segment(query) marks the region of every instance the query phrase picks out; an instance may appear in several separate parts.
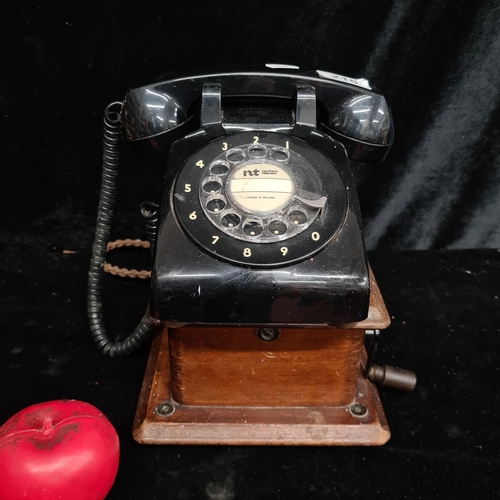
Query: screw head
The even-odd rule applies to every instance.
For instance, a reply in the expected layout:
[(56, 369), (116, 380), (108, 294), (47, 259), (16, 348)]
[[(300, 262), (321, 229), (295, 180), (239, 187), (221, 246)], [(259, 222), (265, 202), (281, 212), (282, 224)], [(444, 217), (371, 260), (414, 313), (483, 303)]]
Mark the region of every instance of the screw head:
[(267, 327), (265, 328), (259, 328), (257, 331), (257, 335), (259, 339), (268, 342), (276, 340), (279, 336), (279, 330), (275, 328), (271, 328)]
[(156, 414), (162, 417), (167, 417), (171, 415), (175, 412), (175, 406), (170, 402), (165, 402), (156, 406), (155, 410)]
[(367, 409), (363, 404), (359, 403), (355, 403), (350, 406), (350, 411), (354, 416), (359, 417), (366, 415), (367, 411)]

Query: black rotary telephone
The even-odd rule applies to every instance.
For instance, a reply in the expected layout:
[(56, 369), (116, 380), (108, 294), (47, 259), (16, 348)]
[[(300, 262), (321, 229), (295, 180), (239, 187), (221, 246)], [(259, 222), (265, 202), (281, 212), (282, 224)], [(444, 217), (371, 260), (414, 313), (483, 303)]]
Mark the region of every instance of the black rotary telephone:
[[(93, 334), (102, 349), (112, 355), (127, 353), (146, 338), (155, 320), (171, 328), (188, 324), (268, 327), (337, 325), (366, 319), (369, 303), (369, 280), (359, 204), (349, 160), (368, 162), (383, 160), (392, 145), (393, 132), (390, 111), (384, 97), (372, 89), (365, 79), (352, 79), (324, 71), (301, 72), (292, 65), (268, 65), (254, 70), (181, 76), (128, 91), (124, 102), (109, 106), (105, 120), (103, 188), (89, 283), (89, 312)], [(119, 143), (122, 137), (136, 155), (165, 155), (165, 193), (158, 211), (152, 207), (146, 210), (154, 248), (150, 310), (131, 337), (118, 345), (110, 341), (103, 328), (99, 288), (116, 187)]]

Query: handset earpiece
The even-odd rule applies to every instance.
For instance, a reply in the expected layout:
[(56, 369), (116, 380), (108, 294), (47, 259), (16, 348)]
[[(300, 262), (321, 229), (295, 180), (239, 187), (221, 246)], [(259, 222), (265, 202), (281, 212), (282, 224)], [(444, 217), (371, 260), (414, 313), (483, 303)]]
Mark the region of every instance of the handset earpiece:
[(334, 119), (331, 124), (335, 130), (351, 138), (374, 144), (387, 145), (389, 141), (390, 129), (390, 112), (384, 97), (377, 95), (364, 95), (353, 97), (342, 103), (334, 113)]
[(171, 94), (146, 87), (130, 90), (125, 97), (122, 114), (124, 137), (128, 145), (136, 154), (143, 155), (157, 154), (166, 151), (174, 141), (190, 132), (194, 128), (193, 121), (193, 116), (188, 105), (177, 98), (175, 94)]
[(331, 112), (328, 126), (322, 124), (332, 135), (344, 145), (351, 159), (366, 162), (373, 162), (382, 161), (386, 156), (393, 142), (393, 129), (390, 109), (385, 99), (381, 94), (368, 94), (354, 95), (343, 101)]

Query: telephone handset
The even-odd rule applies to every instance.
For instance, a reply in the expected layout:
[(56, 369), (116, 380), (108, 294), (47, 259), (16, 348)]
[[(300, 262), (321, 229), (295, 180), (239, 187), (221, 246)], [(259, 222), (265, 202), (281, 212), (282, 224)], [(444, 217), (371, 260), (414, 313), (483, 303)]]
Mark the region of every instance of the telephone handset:
[[(336, 325), (363, 320), (367, 316), (369, 301), (369, 280), (358, 199), (350, 167), (350, 159), (366, 162), (383, 160), (391, 146), (393, 134), (390, 112), (384, 97), (370, 88), (366, 80), (355, 80), (324, 71), (300, 73), (293, 66), (270, 65), (264, 70), (181, 76), (129, 91), (120, 110), (112, 116), (116, 131), (122, 126), (124, 139), (132, 150), (139, 155), (166, 154), (165, 192), (159, 212), (154, 245), (150, 315), (171, 328), (191, 324), (205, 325), (306, 326)], [(96, 340), (106, 350), (111, 348), (97, 326)], [(119, 133), (115, 131), (105, 143), (117, 142)], [(89, 307), (92, 317), (100, 307)], [(116, 147), (106, 156), (114, 158)], [(144, 324), (140, 336), (145, 337)]]

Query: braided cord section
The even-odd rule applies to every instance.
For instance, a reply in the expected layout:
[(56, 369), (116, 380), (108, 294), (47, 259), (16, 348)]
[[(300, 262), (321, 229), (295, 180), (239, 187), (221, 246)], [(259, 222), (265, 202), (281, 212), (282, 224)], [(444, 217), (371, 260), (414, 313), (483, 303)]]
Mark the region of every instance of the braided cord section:
[[(131, 278), (146, 279), (151, 277), (151, 272), (146, 270), (141, 270), (122, 268), (104, 261), (103, 268), (104, 272), (121, 277)], [(150, 242), (138, 239), (119, 239), (107, 243), (107, 252), (117, 248), (126, 247), (141, 247), (146, 249), (150, 249)]]

